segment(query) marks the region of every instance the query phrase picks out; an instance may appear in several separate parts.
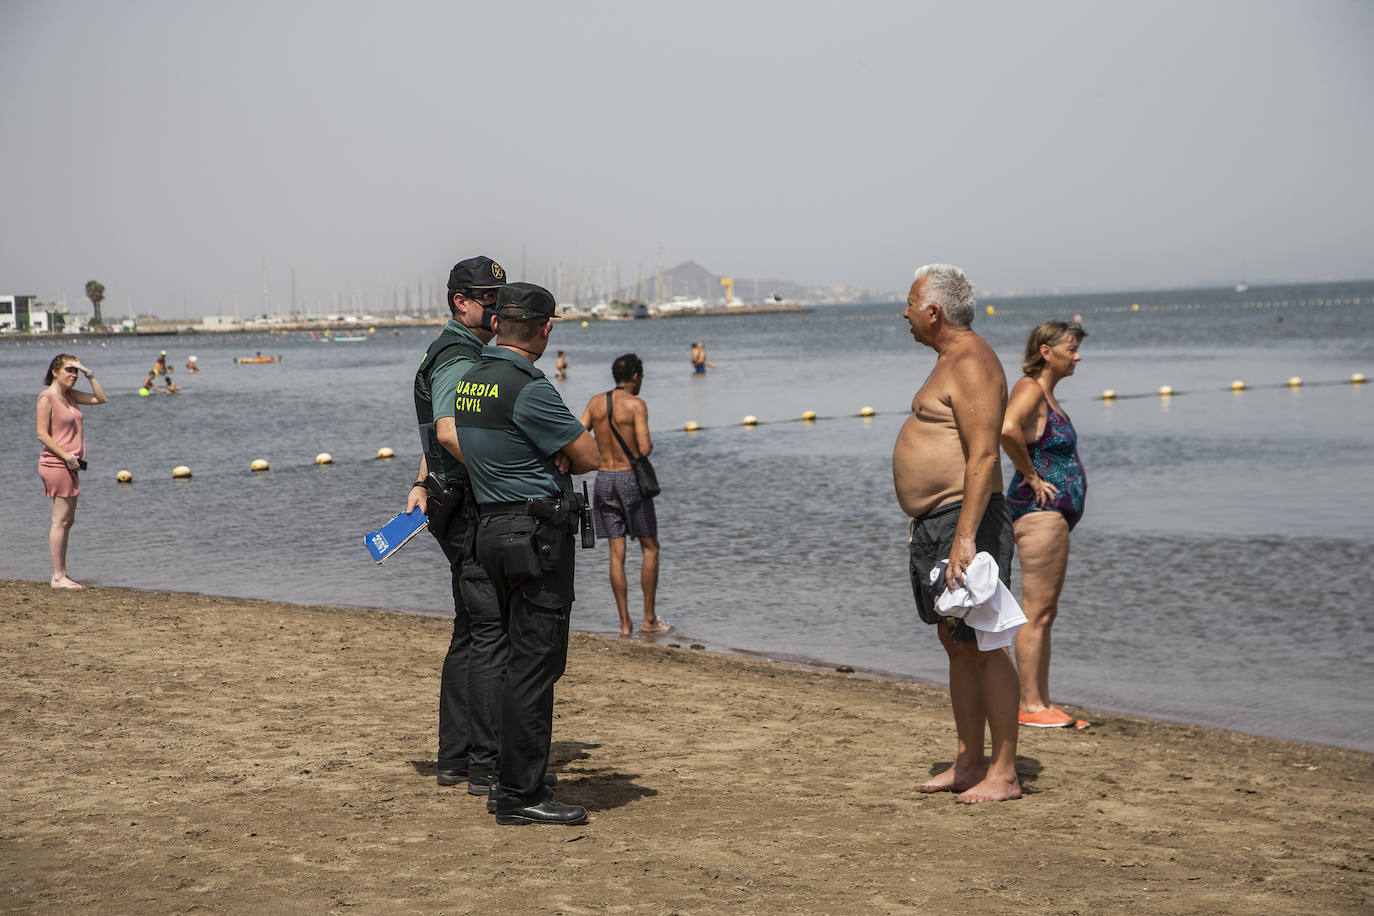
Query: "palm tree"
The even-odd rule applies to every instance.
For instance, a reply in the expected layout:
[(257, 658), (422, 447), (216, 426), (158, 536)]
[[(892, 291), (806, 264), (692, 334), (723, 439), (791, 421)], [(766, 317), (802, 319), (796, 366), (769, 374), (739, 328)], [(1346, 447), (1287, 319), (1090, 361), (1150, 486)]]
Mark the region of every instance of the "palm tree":
[(104, 297), (105, 287), (97, 281), (93, 280), (86, 283), (85, 290), (86, 295), (93, 305), (93, 312), (92, 327), (98, 327), (103, 326), (100, 309), (100, 305)]

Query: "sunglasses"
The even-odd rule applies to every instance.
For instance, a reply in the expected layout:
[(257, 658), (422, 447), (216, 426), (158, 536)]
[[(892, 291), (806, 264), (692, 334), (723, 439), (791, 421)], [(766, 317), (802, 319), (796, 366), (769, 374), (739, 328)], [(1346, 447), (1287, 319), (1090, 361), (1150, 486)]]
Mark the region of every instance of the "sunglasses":
[(464, 297), (473, 301), (481, 303), (487, 303), (494, 302), (498, 296), (498, 291), (489, 289), (470, 289), (464, 293)]

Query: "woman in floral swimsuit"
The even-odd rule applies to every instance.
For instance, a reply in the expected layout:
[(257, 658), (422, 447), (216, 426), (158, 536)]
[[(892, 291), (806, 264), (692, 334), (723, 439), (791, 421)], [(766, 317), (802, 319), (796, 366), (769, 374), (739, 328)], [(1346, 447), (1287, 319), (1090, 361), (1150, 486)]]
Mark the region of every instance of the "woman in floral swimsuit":
[(1049, 690), (1050, 630), (1057, 614), (1069, 553), (1069, 533), (1082, 516), (1087, 485), (1076, 447), (1076, 431), (1054, 395), (1060, 380), (1073, 374), (1080, 359), (1079, 344), (1086, 334), (1080, 325), (1053, 320), (1042, 322), (1030, 333), (1022, 366), (1024, 375), (1010, 392), (1002, 433), (1002, 445), (1016, 469), (1004, 501), (1011, 518), (1021, 567), (1022, 607), (1028, 622), (1017, 632), (1015, 648), (1021, 695), (1020, 724), (1039, 727), (1083, 727), (1087, 724), (1050, 705)]

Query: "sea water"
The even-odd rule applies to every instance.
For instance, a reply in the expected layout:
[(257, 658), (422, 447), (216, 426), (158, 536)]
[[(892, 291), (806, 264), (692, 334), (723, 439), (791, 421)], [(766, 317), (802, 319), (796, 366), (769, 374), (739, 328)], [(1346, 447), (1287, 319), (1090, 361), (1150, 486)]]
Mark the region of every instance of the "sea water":
[[(1077, 374), (1059, 384), (1058, 395), (1077, 428), (1089, 483), (1085, 517), (1076, 529), (1054, 639), (1051, 685), (1056, 702), (1374, 751), (1370, 548), (1374, 543), (1374, 482), (1366, 469), (1374, 435), (1374, 392), (1348, 378), (1374, 371), (1374, 282), (1300, 287), (999, 299), (982, 304), (974, 326), (997, 350), (1014, 382), (1028, 330), (1043, 318), (1082, 316), (1088, 333)], [(380, 567), (372, 562), (362, 538), (401, 509), (419, 460), (410, 378), (435, 329), (378, 330), (360, 343), (325, 342), (300, 333), (0, 341), (0, 419), (6, 432), (0, 577), (42, 580), (49, 572), (46, 543), (50, 507), (36, 473), (35, 404), (46, 362), (57, 352), (73, 352), (98, 374), (111, 403), (85, 409), (88, 459), (68, 563), (74, 578), (93, 584), (452, 615), (444, 560), (433, 540), (422, 536)], [(560, 388), (575, 413), (611, 385), (609, 365), (621, 352), (639, 353), (663, 494), (657, 501), (662, 551), (658, 612), (680, 629), (666, 640), (944, 684), (947, 664), (933, 630), (917, 621), (906, 571), (906, 524), (891, 483), (891, 446), (935, 354), (911, 340), (899, 304), (815, 308), (807, 313), (556, 324), (550, 350), (565, 349), (572, 367)], [(598, 633), (618, 632), (604, 543), (579, 554), (574, 627)], [(164, 347), (183, 393), (139, 397), (137, 386)], [(692, 341), (706, 342), (714, 371), (691, 374), (687, 354)], [(639, 619), (638, 549), (629, 546), (631, 618)], [(258, 351), (283, 357), (279, 364), (234, 364)], [(204, 371), (193, 376), (181, 368), (192, 353)], [(191, 480), (172, 480), (177, 464), (192, 468)], [(132, 485), (114, 482), (120, 468), (135, 475)], [(249, 471), (258, 457), (272, 470)]]

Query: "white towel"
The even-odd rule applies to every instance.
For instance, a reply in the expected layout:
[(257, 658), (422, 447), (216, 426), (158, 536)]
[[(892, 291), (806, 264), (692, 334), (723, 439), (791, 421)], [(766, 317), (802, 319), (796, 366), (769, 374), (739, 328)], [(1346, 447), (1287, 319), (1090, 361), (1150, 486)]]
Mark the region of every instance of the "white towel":
[[(999, 569), (994, 558), (988, 552), (978, 552), (964, 572), (964, 584), (944, 591), (936, 600), (936, 609), (942, 616), (960, 618), (975, 631), (980, 652), (1011, 646), (1017, 629), (1027, 621), (1014, 597), (998, 576)], [(930, 581), (934, 588), (944, 576), (948, 560), (941, 560), (931, 572)]]

